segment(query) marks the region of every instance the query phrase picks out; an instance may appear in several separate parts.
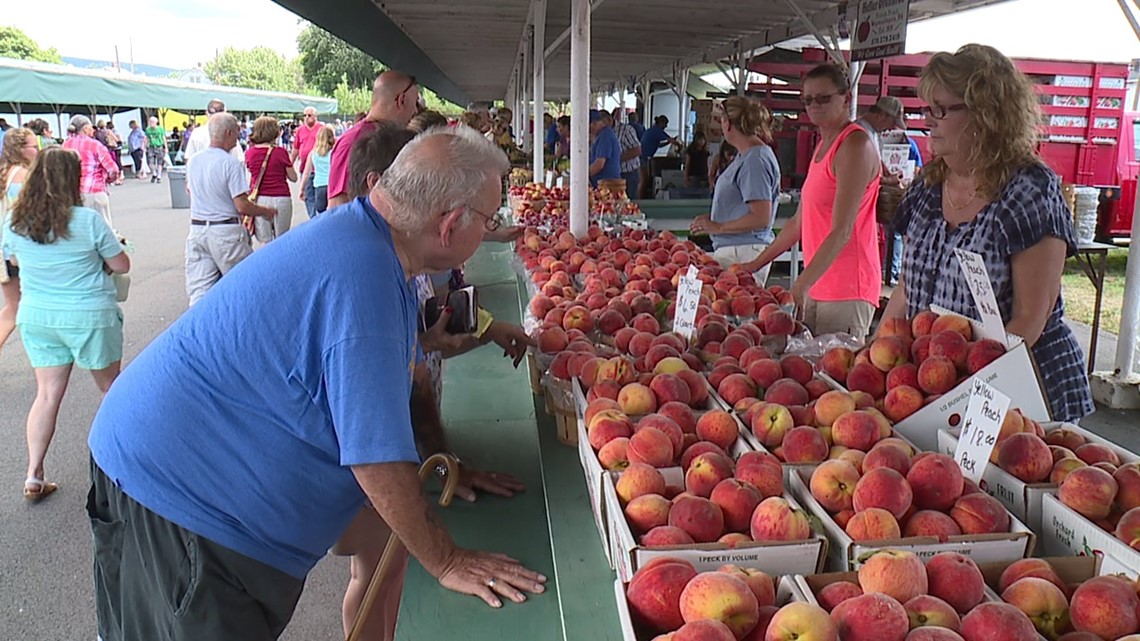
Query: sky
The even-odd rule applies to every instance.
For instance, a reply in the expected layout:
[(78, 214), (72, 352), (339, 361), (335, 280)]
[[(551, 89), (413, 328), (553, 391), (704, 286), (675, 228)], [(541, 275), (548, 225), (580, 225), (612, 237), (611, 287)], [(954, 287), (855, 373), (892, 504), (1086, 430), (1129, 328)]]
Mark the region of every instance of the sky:
[[(24, 11), (5, 12), (0, 23), (19, 27), (44, 47), (54, 46), (65, 56), (113, 60), (115, 44), (124, 65), (130, 60), (132, 46), (135, 61), (180, 69), (191, 68), (212, 58), (215, 52), (229, 45), (245, 48), (264, 44), (288, 56), (296, 55), (296, 37), (301, 28), (298, 17), (270, 0), (144, 0), (132, 4), (139, 10), (129, 13), (114, 10), (108, 15), (115, 29), (99, 29), (93, 38), (91, 23), (81, 20), (44, 20), (41, 13)], [(1108, 61), (1125, 61), (1140, 57), (1140, 41), (1134, 36), (1115, 0), (1011, 0), (1004, 3), (943, 18), (909, 25), (907, 52), (951, 50), (971, 41), (993, 45), (1012, 57), (1032, 57)], [(90, 12), (90, 2), (77, 0), (52, 0), (52, 17)]]

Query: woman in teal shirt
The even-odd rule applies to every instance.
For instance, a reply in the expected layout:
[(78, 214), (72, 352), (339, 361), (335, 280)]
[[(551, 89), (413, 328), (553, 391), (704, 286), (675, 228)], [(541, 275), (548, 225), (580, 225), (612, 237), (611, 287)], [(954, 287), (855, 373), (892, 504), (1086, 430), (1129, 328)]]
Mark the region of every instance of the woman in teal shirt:
[[(39, 150), (39, 141), (34, 132), (25, 128), (15, 128), (6, 133), (0, 148), (0, 246), (2, 246), (3, 232), (7, 225), (8, 214), (18, 195), (29, 170)], [(9, 260), (8, 254), (0, 251), (0, 291), (3, 295), (0, 299), (0, 350), (14, 330), (20, 299), (19, 268)]]
[(44, 481), (44, 460), (56, 427), (56, 418), (74, 365), (90, 370), (99, 389), (105, 393), (120, 371), (123, 337), (123, 320), (110, 274), (129, 272), (130, 262), (115, 234), (96, 211), (81, 206), (79, 157), (68, 149), (54, 148), (40, 152), (12, 209), (3, 242), (5, 252), (14, 257), (20, 265), (22, 298), (16, 321), (26, 353), (36, 374), (37, 392), (27, 420), (29, 462), (24, 487), (24, 498), (36, 502), (58, 489), (58, 485)]

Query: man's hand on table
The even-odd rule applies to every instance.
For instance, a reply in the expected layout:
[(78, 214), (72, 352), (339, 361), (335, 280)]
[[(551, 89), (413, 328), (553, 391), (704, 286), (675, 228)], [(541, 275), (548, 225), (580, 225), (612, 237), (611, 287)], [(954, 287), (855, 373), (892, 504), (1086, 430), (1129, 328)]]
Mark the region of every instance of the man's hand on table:
[(525, 567), (517, 560), (502, 554), (457, 548), (439, 578), (441, 585), (453, 591), (480, 597), (491, 607), (497, 608), (502, 606), (501, 597), (505, 597), (516, 603), (523, 603), (526, 599), (523, 591), (539, 594), (545, 591), (546, 577)]
[(470, 502), (475, 502), (477, 495), (477, 490), (508, 498), (513, 497), (515, 493), (525, 491), (525, 485), (516, 477), (508, 473), (488, 472), (461, 465), (459, 472), (459, 484), (454, 494), (461, 499)]

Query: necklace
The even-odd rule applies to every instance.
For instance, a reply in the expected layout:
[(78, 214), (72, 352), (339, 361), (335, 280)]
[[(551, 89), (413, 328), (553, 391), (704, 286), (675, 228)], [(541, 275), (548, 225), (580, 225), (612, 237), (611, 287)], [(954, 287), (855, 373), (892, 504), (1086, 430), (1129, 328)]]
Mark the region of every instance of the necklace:
[(964, 203), (960, 204), (956, 203), (950, 193), (949, 186), (949, 182), (948, 180), (943, 183), (943, 195), (952, 210), (960, 210), (967, 208), (977, 197), (977, 188), (975, 188), (970, 192), (970, 196)]

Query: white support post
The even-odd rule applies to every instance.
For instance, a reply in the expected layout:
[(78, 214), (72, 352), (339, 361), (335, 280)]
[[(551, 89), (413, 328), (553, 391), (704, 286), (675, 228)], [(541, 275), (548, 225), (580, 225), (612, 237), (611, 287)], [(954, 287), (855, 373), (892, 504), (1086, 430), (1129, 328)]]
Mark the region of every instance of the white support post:
[(686, 67), (679, 70), (677, 87), (676, 85), (679, 104), (678, 109), (678, 128), (679, 134), (678, 139), (683, 143), (687, 142), (688, 117), (689, 111), (687, 101), (687, 91), (690, 72)]
[(625, 105), (627, 97), (627, 84), (622, 81), (618, 94), (618, 105), (620, 108), (620, 115), (619, 120), (616, 124), (626, 123), (628, 119)]
[(589, 0), (572, 0), (570, 36), (571, 44), (570, 86), (572, 119), (570, 138), (571, 148), (570, 213), (570, 230), (577, 238), (586, 238), (589, 221), (589, 183), (588, 168), (590, 88), (590, 30), (591, 13)]
[(738, 81), (736, 84), (736, 93), (740, 96), (744, 96), (746, 92), (749, 78), (750, 78), (750, 71), (748, 67), (750, 60), (748, 55), (741, 43), (737, 40), (737, 55)]
[(533, 70), (533, 90), (534, 112), (533, 137), (533, 168), (534, 180), (540, 183), (545, 183), (544, 156), (545, 132), (542, 128), (545, 111), (545, 58), (544, 54), (545, 42), (545, 31), (547, 0), (532, 0), (532, 12), (534, 29), (533, 34), (533, 52), (532, 56)]
[[(520, 148), (524, 150), (530, 149), (530, 130), (528, 126), (529, 120), (529, 102), (531, 94), (530, 84), (532, 79), (528, 72), (529, 68), (531, 47), (524, 45), (522, 53), (522, 63), (520, 69), (521, 84), (523, 88), (522, 100), (521, 129), (516, 129), (516, 139)], [(524, 36), (524, 40), (532, 35), (531, 27), (527, 27), (528, 36)]]
[(1135, 241), (1130, 246), (1126, 265), (1125, 288), (1121, 313), (1121, 322), (1119, 330), (1115, 367), (1118, 379), (1123, 380), (1129, 379), (1135, 373), (1133, 364), (1135, 360), (1138, 339), (1140, 341), (1140, 244), (1134, 239), (1140, 239), (1140, 199), (1137, 199), (1134, 211), (1131, 233), (1131, 238)]
[(849, 79), (851, 83), (851, 98), (850, 116), (853, 121), (858, 118), (858, 109), (859, 87), (861, 77), (865, 64), (864, 62), (852, 62), (850, 70)]
[(650, 91), (651, 93), (652, 82), (647, 75), (641, 82), (642, 94), (642, 110), (641, 125), (647, 128), (650, 126), (652, 115)]

